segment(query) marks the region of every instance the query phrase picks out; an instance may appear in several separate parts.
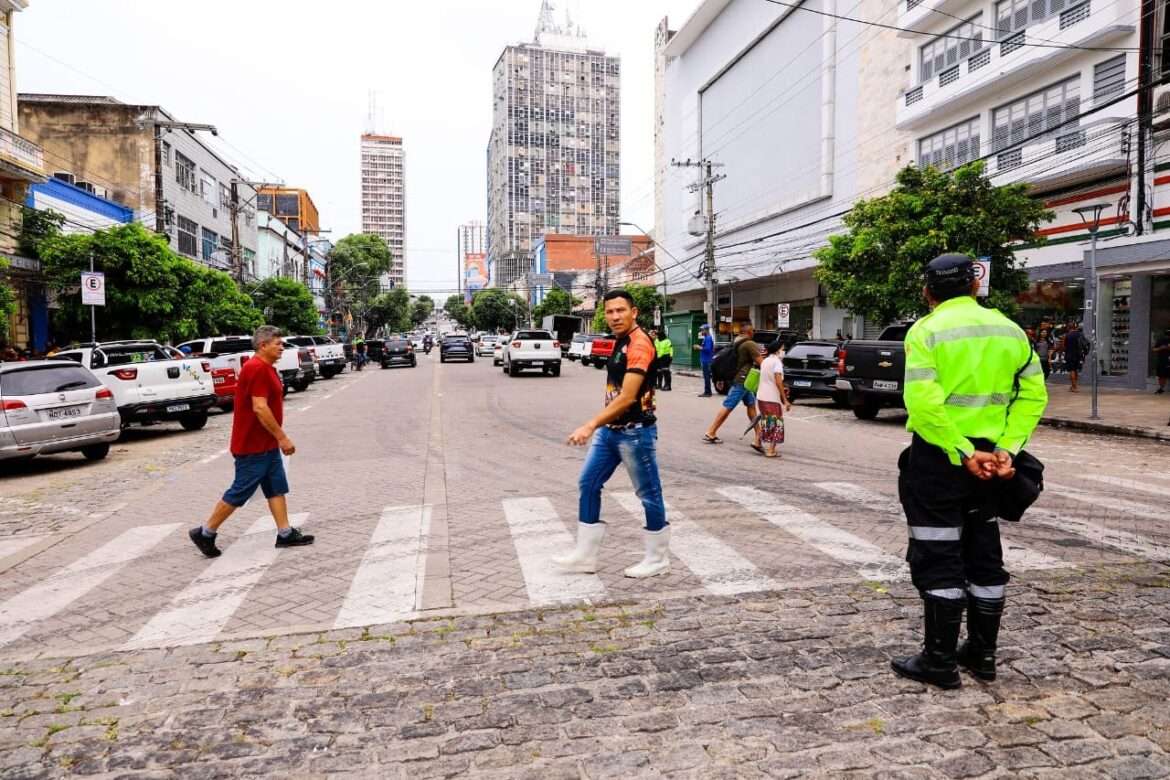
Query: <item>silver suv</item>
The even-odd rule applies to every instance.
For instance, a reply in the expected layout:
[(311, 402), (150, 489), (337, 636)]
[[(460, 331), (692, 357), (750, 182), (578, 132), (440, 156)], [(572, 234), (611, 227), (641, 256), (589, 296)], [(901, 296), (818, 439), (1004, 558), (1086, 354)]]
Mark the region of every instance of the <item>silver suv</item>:
[(69, 361), (48, 361), (0, 363), (0, 460), (79, 450), (87, 459), (98, 460), (107, 456), (110, 445), (120, 435), (121, 421), (113, 393), (87, 368)]

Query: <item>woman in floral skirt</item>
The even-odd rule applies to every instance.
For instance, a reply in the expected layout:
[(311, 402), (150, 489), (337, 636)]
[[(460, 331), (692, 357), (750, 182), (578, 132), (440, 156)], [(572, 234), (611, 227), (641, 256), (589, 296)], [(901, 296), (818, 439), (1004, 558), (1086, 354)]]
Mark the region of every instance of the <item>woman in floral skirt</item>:
[(784, 412), (792, 408), (783, 379), (782, 351), (783, 341), (778, 337), (766, 346), (766, 357), (760, 368), (760, 380), (757, 398), (763, 429), (761, 437), (764, 448), (765, 457), (773, 458), (778, 457), (777, 446), (785, 441)]

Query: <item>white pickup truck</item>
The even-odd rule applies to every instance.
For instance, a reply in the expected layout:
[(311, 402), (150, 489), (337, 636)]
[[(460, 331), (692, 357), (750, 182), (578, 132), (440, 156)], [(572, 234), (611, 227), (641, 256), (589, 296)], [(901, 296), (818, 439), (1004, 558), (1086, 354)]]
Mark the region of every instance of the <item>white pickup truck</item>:
[[(256, 353), (250, 336), (240, 335), (201, 338), (180, 344), (178, 350), (210, 360), (213, 368), (233, 367), (238, 375), (243, 364)], [(288, 343), (275, 368), (280, 376), (286, 393), (292, 388), (303, 392), (315, 378), (315, 363), (308, 349)]]
[(318, 367), (319, 375), (325, 379), (329, 379), (341, 373), (345, 369), (347, 362), (343, 346), (328, 336), (321, 336), (293, 336), (284, 338), (285, 343), (308, 349)]
[(504, 372), (515, 378), (522, 369), (541, 369), (543, 373), (556, 377), (560, 375), (562, 353), (555, 335), (546, 330), (518, 330), (504, 343), (502, 359)]
[(90, 369), (113, 394), (124, 427), (130, 423), (151, 424), (164, 421), (178, 421), (186, 430), (198, 430), (206, 425), (209, 409), (217, 402), (211, 371), (211, 361), (199, 358), (175, 359), (157, 342), (132, 340), (87, 344), (58, 352), (53, 359), (74, 361)]

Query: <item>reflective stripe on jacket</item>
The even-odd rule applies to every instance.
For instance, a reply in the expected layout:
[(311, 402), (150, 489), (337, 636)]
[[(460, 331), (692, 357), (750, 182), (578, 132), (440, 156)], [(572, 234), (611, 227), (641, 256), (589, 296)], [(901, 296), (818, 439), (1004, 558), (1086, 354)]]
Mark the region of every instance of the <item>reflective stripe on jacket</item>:
[[(958, 465), (963, 457), (974, 453), (973, 438), (986, 439), (1015, 455), (1028, 441), (1047, 404), (1047, 393), (1040, 362), (1023, 330), (998, 311), (983, 307), (968, 295), (945, 301), (911, 327), (905, 338), (904, 402), (910, 416), (906, 428), (946, 452), (952, 464)], [(1013, 402), (1013, 383), (1018, 371), (1020, 375), (1019, 393)]]

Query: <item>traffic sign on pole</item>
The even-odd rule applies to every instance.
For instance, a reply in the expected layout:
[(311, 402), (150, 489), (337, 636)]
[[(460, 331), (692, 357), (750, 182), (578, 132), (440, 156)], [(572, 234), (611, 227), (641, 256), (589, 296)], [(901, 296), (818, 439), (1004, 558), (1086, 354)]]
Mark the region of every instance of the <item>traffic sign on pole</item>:
[(104, 273), (98, 272), (81, 272), (81, 289), (83, 305), (100, 306), (106, 306)]
[(975, 260), (975, 272), (980, 286), (976, 297), (987, 297), (990, 292), (990, 283), (991, 261), (990, 257), (980, 257)]

